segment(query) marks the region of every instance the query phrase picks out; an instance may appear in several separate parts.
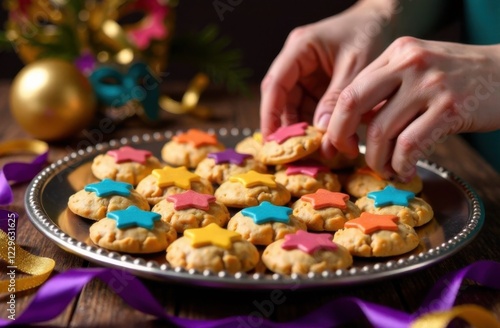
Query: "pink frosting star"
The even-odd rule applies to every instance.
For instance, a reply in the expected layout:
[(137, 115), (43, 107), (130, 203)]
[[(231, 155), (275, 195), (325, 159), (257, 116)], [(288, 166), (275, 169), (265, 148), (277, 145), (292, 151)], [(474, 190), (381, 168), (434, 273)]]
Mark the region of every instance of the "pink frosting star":
[(281, 247), (286, 250), (299, 249), (309, 254), (313, 254), (315, 251), (320, 249), (335, 250), (337, 249), (337, 245), (332, 241), (332, 235), (327, 233), (320, 233), (322, 234), (306, 232), (302, 230), (298, 230), (295, 234), (289, 234), (285, 235), (283, 243)]
[(207, 211), (210, 207), (210, 203), (216, 200), (216, 196), (206, 194), (202, 194), (192, 190), (188, 190), (188, 191), (178, 194), (171, 195), (167, 197), (167, 200), (174, 203), (174, 210), (181, 210), (189, 208), (195, 208)]
[(275, 141), (279, 144), (281, 144), (288, 139), (292, 137), (299, 136), (304, 136), (307, 126), (308, 128), (308, 123), (304, 122), (299, 122), (285, 127), (281, 127), (271, 135), (267, 136), (266, 141)]
[(152, 153), (150, 151), (137, 149), (128, 146), (124, 146), (116, 150), (111, 150), (106, 153), (115, 158), (115, 163), (131, 162), (129, 161), (136, 162), (141, 164), (145, 164), (148, 157), (152, 156)]
[(301, 161), (303, 162), (299, 162), (292, 164), (287, 165), (286, 175), (304, 174), (310, 176), (314, 178), (316, 178), (319, 172), (329, 172), (329, 168), (316, 162), (312, 161), (308, 162), (309, 161)]

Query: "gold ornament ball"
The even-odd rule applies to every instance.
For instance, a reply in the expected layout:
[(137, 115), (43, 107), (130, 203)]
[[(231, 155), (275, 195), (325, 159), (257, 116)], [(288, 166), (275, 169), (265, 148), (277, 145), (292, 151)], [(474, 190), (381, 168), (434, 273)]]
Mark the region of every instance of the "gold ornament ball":
[(13, 117), (23, 129), (34, 137), (48, 141), (60, 140), (74, 135), (79, 132), (89, 124), (94, 116), (96, 109), (96, 100), (91, 85), (85, 76), (70, 62), (58, 59), (41, 59), (27, 65), (15, 77), (11, 86), (10, 97), (10, 107)]

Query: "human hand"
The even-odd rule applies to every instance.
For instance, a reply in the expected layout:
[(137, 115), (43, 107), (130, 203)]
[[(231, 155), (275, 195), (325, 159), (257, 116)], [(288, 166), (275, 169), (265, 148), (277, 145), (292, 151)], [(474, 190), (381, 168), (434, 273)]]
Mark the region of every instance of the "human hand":
[(444, 42), (426, 41), (408, 37), (402, 37), (393, 42), (383, 53), (362, 71), (358, 75), (350, 84), (343, 89), (335, 105), (322, 146), (323, 153), (333, 155), (337, 150), (352, 157), (358, 155), (358, 138), (356, 132), (362, 117), (368, 114), (371, 118), (367, 126), (365, 159), (369, 166), (387, 178), (397, 176), (406, 181), (416, 173), (416, 163), (418, 159), (428, 156), (433, 150), (436, 143), (441, 142), (448, 135), (464, 132), (489, 131), (500, 128), (500, 45), (490, 46), (476, 46)]
[(261, 125), (263, 136), (267, 136), (283, 124), (287, 125), (301, 121), (311, 122), (314, 114), (314, 124), (321, 129), (326, 130), (331, 112), (341, 90), (350, 83), (359, 72), (388, 46), (391, 15), (395, 14), (394, 1), (369, 1), (361, 1), (341, 14), (294, 30), (289, 36), (282, 50), (272, 64), (261, 85)]

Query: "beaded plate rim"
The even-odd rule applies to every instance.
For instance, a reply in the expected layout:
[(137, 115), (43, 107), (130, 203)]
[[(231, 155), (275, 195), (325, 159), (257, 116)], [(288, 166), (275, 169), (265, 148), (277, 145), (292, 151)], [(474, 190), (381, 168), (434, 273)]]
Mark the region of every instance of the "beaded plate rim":
[[(105, 151), (125, 145), (133, 146), (155, 142), (166, 142), (174, 135), (183, 131), (168, 130), (163, 132), (148, 133), (112, 140), (77, 150), (51, 164), (40, 172), (30, 183), (27, 189), (24, 201), (29, 219), (40, 232), (65, 250), (94, 263), (108, 267), (124, 269), (140, 277), (170, 282), (177, 282), (210, 287), (226, 288), (259, 289), (311, 288), (325, 286), (344, 286), (365, 283), (399, 275), (430, 266), (450, 256), (471, 242), (481, 229), (484, 222), (484, 207), (478, 195), (465, 181), (443, 167), (426, 160), (419, 161), (418, 165), (420, 169), (428, 170), (444, 179), (455, 183), (468, 200), (470, 209), (467, 221), (460, 232), (441, 244), (426, 251), (397, 260), (383, 261), (361, 267), (301, 275), (295, 274), (289, 275), (239, 272), (232, 274), (224, 271), (216, 273), (208, 271), (187, 270), (173, 267), (168, 264), (161, 264), (155, 261), (147, 261), (139, 256), (125, 255), (81, 242), (65, 233), (45, 211), (41, 196), (47, 183), (65, 169)], [(217, 130), (211, 129), (206, 130), (221, 137), (240, 138), (251, 136), (254, 131), (248, 128), (241, 129), (235, 128), (230, 129), (222, 128)], [(364, 152), (364, 147), (360, 145), (360, 151)]]

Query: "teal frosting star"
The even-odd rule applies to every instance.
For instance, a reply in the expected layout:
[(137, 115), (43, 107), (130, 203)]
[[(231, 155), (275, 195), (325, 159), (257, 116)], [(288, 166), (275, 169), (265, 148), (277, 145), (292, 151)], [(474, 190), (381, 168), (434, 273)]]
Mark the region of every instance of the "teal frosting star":
[(130, 190), (132, 189), (132, 185), (128, 183), (116, 181), (106, 178), (101, 181), (96, 183), (89, 184), (84, 187), (84, 190), (90, 192), (95, 192), (98, 197), (105, 197), (113, 195), (117, 195), (127, 197), (130, 195)]
[(289, 216), (292, 212), (291, 208), (284, 206), (280, 206), (274, 205), (267, 201), (265, 201), (257, 206), (245, 208), (240, 212), (245, 216), (252, 218), (256, 224), (261, 224), (270, 222), (274, 222), (289, 223)]
[(128, 209), (122, 210), (112, 211), (107, 214), (108, 217), (117, 221), (116, 227), (120, 229), (123, 229), (131, 227), (140, 227), (152, 230), (154, 226), (154, 222), (161, 219), (161, 215), (157, 213), (148, 211), (144, 211), (133, 205), (126, 208)]
[(375, 207), (382, 207), (392, 205), (409, 206), (409, 200), (415, 198), (415, 194), (409, 191), (398, 189), (388, 184), (383, 190), (371, 192), (367, 194), (367, 197), (374, 200)]

